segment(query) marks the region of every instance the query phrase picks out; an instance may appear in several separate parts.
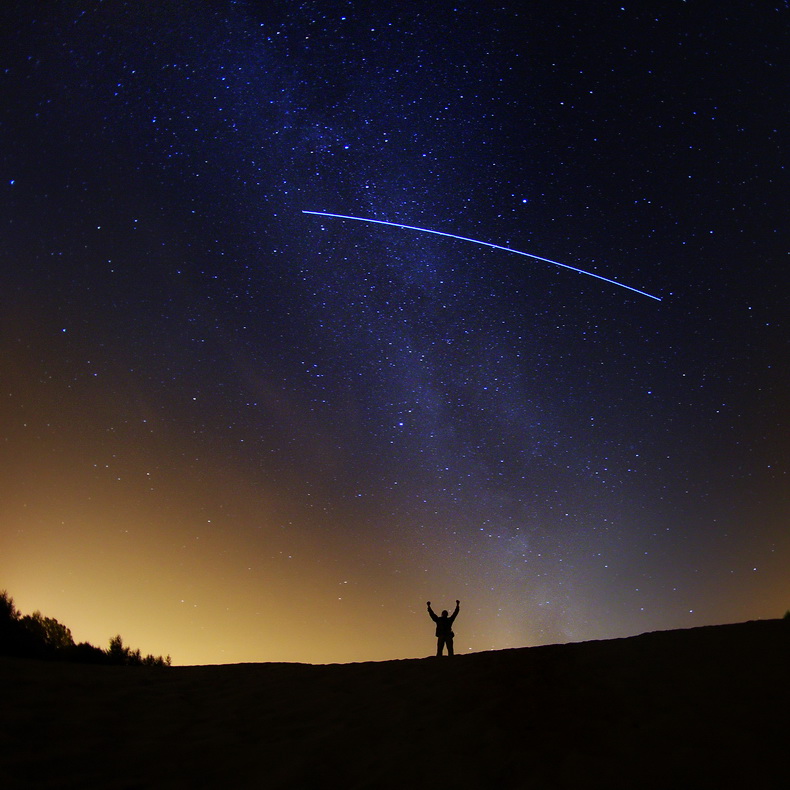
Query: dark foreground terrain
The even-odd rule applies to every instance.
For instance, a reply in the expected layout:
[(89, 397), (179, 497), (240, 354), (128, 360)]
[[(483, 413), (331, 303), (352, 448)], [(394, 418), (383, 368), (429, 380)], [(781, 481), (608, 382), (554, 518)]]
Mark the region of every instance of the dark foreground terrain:
[(630, 788), (785, 788), (790, 768), (790, 648), (790, 620), (775, 620), (647, 634), (625, 639), (490, 652), (440, 660), (424, 659), (342, 665), (256, 664), (170, 668), (92, 666), (0, 658), (0, 785), (4, 788), (424, 788)]

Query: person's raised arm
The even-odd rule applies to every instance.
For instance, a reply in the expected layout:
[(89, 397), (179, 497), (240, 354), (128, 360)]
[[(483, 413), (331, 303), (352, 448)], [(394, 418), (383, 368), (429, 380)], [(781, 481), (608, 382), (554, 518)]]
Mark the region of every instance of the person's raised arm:
[(436, 615), (433, 611), (431, 607), (431, 603), (429, 600), (427, 603), (427, 610), (429, 615), (433, 621), (437, 621), (438, 619)]
[(455, 619), (459, 612), (460, 608), (460, 601), (456, 599), (456, 606), (450, 618), (451, 623)]

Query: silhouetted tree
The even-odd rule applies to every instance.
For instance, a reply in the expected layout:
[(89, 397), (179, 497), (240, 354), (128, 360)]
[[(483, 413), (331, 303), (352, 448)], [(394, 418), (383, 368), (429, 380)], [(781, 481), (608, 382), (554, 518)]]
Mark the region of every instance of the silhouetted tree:
[(0, 654), (16, 656), (31, 656), (36, 654), (37, 645), (34, 637), (23, 625), (21, 621), (21, 613), (16, 609), (13, 599), (6, 590), (1, 590), (0, 595)]
[(96, 663), (143, 666), (171, 666), (171, 658), (156, 657), (150, 654), (143, 658), (139, 649), (133, 650), (124, 644), (121, 636), (117, 635), (110, 640), (109, 649), (105, 651), (87, 643), (75, 644), (70, 629), (53, 618), (45, 617), (38, 611), (24, 616), (16, 609), (13, 598), (3, 589), (0, 593), (0, 655), (4, 655)]
[(10, 622), (19, 619), (20, 613), (16, 608), (12, 597), (8, 593), (4, 588), (0, 593), (0, 622)]
[(117, 635), (110, 640), (108, 654), (111, 663), (120, 665), (141, 666), (171, 666), (171, 659), (169, 655), (166, 658), (156, 657), (150, 654), (143, 658), (139, 649), (133, 650), (124, 644), (121, 635)]
[(108, 653), (111, 663), (121, 665), (130, 663), (130, 651), (128, 647), (124, 645), (121, 635), (119, 634), (110, 639)]
[(41, 644), (46, 651), (54, 651), (65, 650), (73, 646), (74, 642), (69, 628), (60, 623), (56, 619), (43, 616), (38, 610), (31, 615), (27, 615), (21, 618), (20, 622), (33, 636), (36, 641)]
[(156, 657), (149, 653), (142, 661), (143, 664), (147, 666), (171, 666), (171, 658), (169, 655), (164, 658), (160, 656)]

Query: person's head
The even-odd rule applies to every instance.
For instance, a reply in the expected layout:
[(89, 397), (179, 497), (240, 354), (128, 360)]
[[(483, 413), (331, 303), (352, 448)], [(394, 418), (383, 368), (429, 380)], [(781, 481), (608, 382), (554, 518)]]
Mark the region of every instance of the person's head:
[(447, 618), (448, 616), (448, 612), (447, 610), (443, 610), (441, 614), (441, 615), (443, 618)]

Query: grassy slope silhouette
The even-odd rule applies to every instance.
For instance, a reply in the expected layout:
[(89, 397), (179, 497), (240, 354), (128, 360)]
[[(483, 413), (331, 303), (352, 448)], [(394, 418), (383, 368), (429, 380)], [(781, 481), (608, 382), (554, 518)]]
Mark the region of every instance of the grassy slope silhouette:
[(790, 654), (790, 619), (651, 633), (624, 639), (497, 651), (439, 659), (432, 658), (342, 665), (254, 664), (170, 668), (92, 666), (0, 657), (4, 730), (0, 748), (0, 774), (5, 788), (30, 787), (370, 787), (555, 788), (778, 787), (785, 777), (788, 709), (787, 659)]

